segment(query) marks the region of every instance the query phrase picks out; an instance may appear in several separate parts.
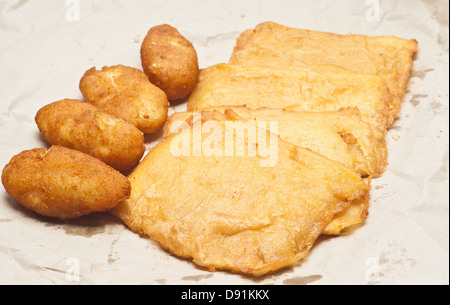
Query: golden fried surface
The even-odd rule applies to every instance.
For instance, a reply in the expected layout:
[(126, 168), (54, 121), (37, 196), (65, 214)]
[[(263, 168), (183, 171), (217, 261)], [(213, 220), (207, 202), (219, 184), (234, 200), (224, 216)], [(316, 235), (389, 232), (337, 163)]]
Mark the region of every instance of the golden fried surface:
[(84, 153), (60, 146), (53, 146), (47, 151), (41, 148), (24, 151), (13, 157), (3, 170), (2, 175), (2, 182), (7, 192), (21, 204), (25, 207), (41, 215), (65, 219), (75, 218), (95, 212), (100, 212), (109, 210), (130, 196), (130, 184), (127, 178), (101, 161)]
[[(325, 227), (323, 234), (330, 235), (337, 235), (341, 234), (343, 230), (355, 225), (364, 223), (369, 213), (370, 193), (368, 191), (364, 198), (355, 200), (352, 201), (350, 206), (344, 211), (336, 215), (330, 223)], [(368, 185), (370, 188), (370, 179), (364, 179)]]
[[(300, 147), (308, 148), (332, 160), (339, 161), (353, 169), (362, 177), (369, 176), (373, 178), (380, 176), (386, 170), (388, 155), (385, 138), (376, 136), (369, 124), (363, 122), (357, 109), (344, 109), (334, 112), (302, 112), (268, 108), (256, 109), (250, 109), (240, 106), (232, 107), (220, 106), (201, 109), (200, 111), (216, 110), (224, 114), (227, 109), (231, 110), (244, 120), (266, 123), (276, 121), (278, 125), (278, 135), (284, 140)], [(170, 116), (164, 129), (164, 136), (168, 137), (172, 128), (176, 132), (176, 125), (192, 116), (193, 112), (179, 112)]]
[(203, 108), (214, 106), (228, 106), (245, 105), (249, 108), (256, 109), (264, 107), (301, 111), (334, 111), (348, 107), (358, 107), (364, 120), (378, 129), (383, 136), (386, 129), (392, 121), (389, 115), (389, 101), (390, 97), (387, 87), (382, 79), (374, 75), (364, 74), (329, 72), (317, 72), (241, 66), (220, 64), (202, 70), (199, 78), (199, 82), (190, 97), (188, 104), (188, 110), (193, 111)]
[[(332, 161), (307, 149), (299, 148), (278, 138), (278, 161), (273, 167), (261, 167), (262, 155), (250, 156), (173, 156), (173, 145), (188, 140), (192, 152), (194, 149), (190, 131), (173, 135), (156, 145), (129, 177), (132, 185), (131, 198), (111, 211), (126, 223), (133, 231), (147, 235), (160, 243), (163, 248), (179, 256), (190, 258), (197, 264), (211, 270), (222, 269), (259, 276), (294, 264), (307, 255), (314, 242), (334, 216), (348, 208), (350, 201), (365, 198), (369, 187), (355, 172), (338, 162)], [(226, 121), (215, 111), (214, 115), (202, 114), (202, 119), (219, 121), (222, 132), (227, 133)], [(202, 141), (209, 139), (212, 131), (203, 130), (201, 137)], [(258, 129), (266, 137), (271, 136), (265, 129)], [(238, 134), (228, 130), (237, 141)], [(247, 137), (243, 139), (246, 144), (252, 144)]]
[(137, 165), (145, 152), (144, 139), (143, 133), (133, 125), (123, 120), (110, 115), (100, 110), (96, 107), (83, 101), (66, 99), (45, 106), (38, 111), (35, 120), (40, 130), (44, 135), (48, 142), (53, 145), (59, 145), (84, 152), (103, 161), (118, 170), (124, 172), (129, 172)]
[(86, 101), (92, 104), (105, 112), (123, 119), (134, 125), (144, 133), (153, 133), (159, 130), (164, 126), (167, 116), (169, 103), (164, 92), (149, 81), (145, 73), (138, 69), (121, 65), (105, 67), (98, 71), (94, 67), (87, 71), (80, 80), (80, 89)]
[[(297, 146), (310, 149), (332, 160), (338, 161), (351, 168), (362, 177), (376, 177), (382, 174), (387, 165), (387, 149), (384, 137), (380, 139), (375, 138), (370, 127), (365, 123), (361, 121), (357, 110), (353, 109), (342, 110), (337, 112), (316, 112), (318, 113), (288, 111), (273, 109), (265, 109), (253, 110), (242, 107), (214, 107), (205, 109), (202, 112), (215, 110), (224, 113), (231, 110), (243, 120), (249, 120), (268, 127), (270, 122), (276, 121), (278, 125), (278, 134), (280, 138)], [(368, 193), (366, 198), (352, 201), (351, 206), (328, 224), (323, 233), (331, 235), (338, 235), (344, 229), (356, 224), (363, 223), (368, 215), (370, 197)], [(164, 129), (164, 138), (170, 137), (171, 132), (178, 133), (178, 126), (192, 116), (193, 112), (180, 112), (170, 116)], [(370, 185), (370, 179), (366, 179), (367, 184)]]
[(176, 100), (184, 98), (189, 95), (197, 82), (199, 71), (198, 60), (196, 51), (192, 43), (179, 33), (177, 29), (167, 24), (152, 27), (148, 32), (141, 46), (141, 60), (144, 71), (148, 76), (151, 82), (163, 90), (166, 94), (169, 100)]
[(407, 40), (391, 36), (379, 37), (360, 35), (343, 35), (291, 28), (271, 22), (264, 22), (252, 30), (247, 30), (238, 38), (235, 48), (230, 60), (231, 64), (250, 66), (262, 66), (276, 68), (288, 68), (317, 71), (351, 72), (378, 75), (385, 80), (392, 96), (389, 112), (391, 117), (397, 117), (401, 107), (401, 101), (406, 89), (413, 63), (413, 56), (418, 50), (418, 43), (415, 39)]

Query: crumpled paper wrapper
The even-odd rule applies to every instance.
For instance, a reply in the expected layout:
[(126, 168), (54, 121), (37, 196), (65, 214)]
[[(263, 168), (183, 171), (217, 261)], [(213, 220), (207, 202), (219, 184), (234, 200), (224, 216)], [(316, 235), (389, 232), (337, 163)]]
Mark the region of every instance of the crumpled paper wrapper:
[[(71, 221), (54, 220), (38, 216), (24, 209), (3, 190), (0, 196), (0, 284), (449, 284), (449, 142), (448, 138), (449, 114), (449, 32), (448, 1), (400, 1), (377, 0), (331, 1), (266, 1), (260, 0), (196, 1), (104, 1), (70, 0), (62, 1), (2, 0), (0, 4), (0, 100), (2, 107), (0, 114), (0, 164), (3, 168), (14, 155), (26, 149), (48, 146), (33, 120), (37, 110), (51, 102), (65, 98), (82, 98), (78, 88), (79, 80), (86, 70), (94, 66), (122, 64), (141, 68), (139, 53), (140, 45), (148, 29), (155, 25), (167, 23), (177, 27), (197, 48), (201, 68), (229, 60), (236, 39), (241, 32), (264, 21), (272, 21), (289, 26), (346, 34), (392, 35), (419, 40), (419, 49), (400, 117), (387, 135), (390, 155), (387, 173), (372, 182), (370, 215), (365, 224), (336, 237), (320, 237), (308, 257), (295, 266), (261, 278), (253, 278), (226, 272), (209, 272), (184, 259), (180, 259), (162, 250), (156, 242), (132, 233), (118, 220), (107, 214), (98, 214)], [(152, 147), (162, 136), (158, 134), (145, 137), (147, 148)], [(171, 105), (170, 112), (186, 110), (185, 102)]]

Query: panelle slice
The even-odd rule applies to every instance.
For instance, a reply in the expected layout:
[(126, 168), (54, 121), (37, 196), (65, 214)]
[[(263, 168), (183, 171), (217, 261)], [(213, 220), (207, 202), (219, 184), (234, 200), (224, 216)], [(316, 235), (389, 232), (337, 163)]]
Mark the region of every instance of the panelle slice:
[[(263, 128), (268, 128), (271, 122), (277, 122), (278, 128), (277, 133), (280, 138), (297, 146), (310, 149), (332, 160), (338, 161), (351, 168), (362, 177), (368, 177), (364, 180), (370, 185), (371, 178), (381, 175), (387, 165), (387, 158), (388, 154), (384, 137), (377, 139), (372, 132), (370, 126), (362, 121), (356, 109), (347, 109), (334, 112), (299, 112), (274, 109), (262, 109), (254, 110), (243, 107), (212, 107), (202, 111), (218, 111), (229, 114), (233, 113), (240, 119), (254, 123)], [(337, 235), (350, 226), (364, 222), (368, 214), (370, 195), (365, 198), (352, 201), (351, 207), (335, 218), (328, 224), (323, 233), (331, 235)], [(179, 128), (194, 112), (178, 112), (169, 117), (164, 130), (164, 137), (168, 137), (172, 133), (177, 133)]]
[[(385, 137), (377, 137), (370, 125), (363, 121), (357, 108), (350, 108), (327, 112), (303, 112), (269, 108), (251, 109), (241, 106), (230, 107), (223, 106), (202, 109), (197, 112), (216, 111), (223, 113), (230, 109), (241, 119), (268, 127), (270, 122), (278, 122), (278, 135), (284, 140), (297, 146), (310, 149), (332, 160), (339, 161), (356, 171), (360, 176), (365, 177), (369, 176), (373, 178), (379, 177), (386, 170), (388, 159), (388, 154)], [(168, 119), (164, 131), (164, 137), (168, 137), (172, 131), (177, 132), (178, 126), (192, 116), (194, 112), (187, 111), (174, 113)]]
[(289, 110), (318, 112), (329, 111), (336, 111), (343, 108), (356, 107), (360, 110), (363, 120), (372, 125), (383, 137), (385, 131), (389, 126), (392, 120), (389, 115), (389, 103), (390, 95), (385, 83), (380, 77), (368, 74), (345, 73), (339, 72), (321, 72), (303, 71), (288, 69), (280, 69), (219, 64), (207, 68), (201, 71), (199, 81), (188, 102), (188, 110), (193, 111), (204, 108), (218, 106), (237, 106), (244, 105), (248, 108), (255, 109), (266, 107)]
[(229, 62), (232, 64), (248, 66), (262, 66), (276, 68), (288, 68), (305, 70), (320, 71), (348, 72), (378, 75), (384, 79), (392, 96), (389, 112), (391, 118), (397, 117), (401, 108), (401, 103), (413, 65), (413, 55), (418, 52), (418, 42), (413, 39), (404, 39), (392, 36), (342, 35), (294, 28), (281, 25), (271, 22), (264, 22), (249, 30), (243, 32), (237, 40), (233, 53)]
[[(345, 211), (353, 200), (364, 198), (368, 192), (368, 186), (354, 171), (338, 162), (330, 160), (307, 149), (298, 148), (263, 129), (258, 129), (259, 138), (271, 143), (276, 139), (276, 162), (269, 166), (265, 163), (267, 156), (261, 154), (253, 138), (241, 135), (233, 129), (224, 115), (214, 111), (211, 115), (202, 113), (201, 129), (202, 154), (198, 155), (198, 122), (190, 120), (189, 128), (167, 138), (154, 147), (129, 177), (132, 185), (131, 198), (115, 208), (112, 213), (119, 217), (134, 231), (158, 241), (163, 248), (178, 256), (192, 258), (195, 263), (212, 271), (220, 269), (259, 276), (294, 264), (307, 255), (317, 238), (335, 215)], [(218, 139), (229, 134), (235, 142), (242, 141), (248, 148), (243, 156), (227, 156), (229, 139)], [(179, 154), (180, 143), (189, 143), (190, 155)], [(204, 152), (211, 144), (218, 145), (213, 154)], [(250, 153), (250, 147), (257, 147), (256, 155)], [(203, 128), (208, 121), (208, 128)]]

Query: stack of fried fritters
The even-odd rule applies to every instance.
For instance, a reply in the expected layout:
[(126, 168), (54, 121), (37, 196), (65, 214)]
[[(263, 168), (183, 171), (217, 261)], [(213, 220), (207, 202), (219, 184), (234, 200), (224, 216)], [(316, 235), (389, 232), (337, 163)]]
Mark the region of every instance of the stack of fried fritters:
[[(129, 177), (132, 185), (131, 198), (113, 210), (131, 229), (158, 241), (164, 249), (183, 257), (192, 258), (194, 262), (211, 270), (221, 269), (258, 276), (294, 264), (304, 257), (320, 234), (338, 234), (347, 227), (364, 222), (368, 214), (370, 181), (383, 173), (387, 165), (386, 132), (399, 114), (401, 102), (412, 67), (412, 59), (417, 50), (417, 41), (391, 37), (372, 37), (360, 35), (341, 35), (296, 29), (267, 22), (244, 32), (238, 39), (229, 64), (221, 64), (201, 70), (198, 83), (188, 101), (188, 112), (173, 114), (166, 126), (165, 139), (154, 147)], [(260, 154), (230, 155), (224, 154), (226, 141), (211, 142), (212, 136), (231, 134), (234, 141), (240, 141), (250, 147), (259, 147), (250, 133), (237, 133), (228, 122), (277, 122), (277, 131), (257, 127), (258, 136), (277, 139), (277, 162), (268, 167), (260, 164), (267, 156)], [(208, 149), (213, 144), (218, 145), (211, 154), (198, 153), (194, 137)], [(189, 143), (188, 154), (173, 154), (182, 143)], [(215, 129), (200, 127), (212, 121), (216, 122)]]

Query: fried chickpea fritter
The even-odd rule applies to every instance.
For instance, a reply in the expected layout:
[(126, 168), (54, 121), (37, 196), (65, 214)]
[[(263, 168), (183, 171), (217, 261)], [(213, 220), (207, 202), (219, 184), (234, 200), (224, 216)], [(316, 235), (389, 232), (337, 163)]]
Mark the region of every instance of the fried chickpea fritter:
[(24, 151), (12, 158), (9, 164), (5, 166), (2, 175), (2, 182), (7, 192), (21, 204), (25, 207), (41, 215), (65, 219), (75, 218), (95, 212), (100, 212), (109, 210), (130, 196), (131, 188), (129, 180), (123, 175), (101, 161), (84, 153), (60, 146), (53, 146), (47, 151), (41, 148)]
[(384, 80), (391, 96), (388, 102), (388, 128), (392, 125), (393, 121), (399, 114), (406, 89), (413, 65), (413, 57), (418, 51), (418, 42), (414, 39), (404, 39), (393, 36), (372, 36), (352, 34), (345, 35), (294, 28), (271, 22), (264, 22), (251, 29), (244, 31), (236, 41), (235, 47), (229, 61), (233, 65), (249, 67), (260, 66), (267, 68), (288, 68), (296, 70), (323, 72), (338, 72), (376, 75)]
[(123, 119), (134, 125), (144, 133), (153, 133), (159, 130), (164, 126), (167, 116), (169, 103), (164, 92), (156, 86), (151, 83), (145, 73), (138, 69), (121, 65), (105, 67), (98, 71), (95, 67), (88, 70), (80, 80), (80, 89), (86, 101), (106, 112)]
[(152, 27), (148, 32), (141, 46), (141, 60), (144, 71), (148, 76), (151, 82), (155, 84), (165, 92), (169, 100), (176, 100), (184, 98), (190, 94), (197, 82), (199, 73), (198, 59), (196, 51), (191, 42), (184, 37), (172, 26), (166, 24)]
[(60, 145), (84, 152), (103, 161), (117, 170), (127, 172), (133, 169), (139, 162), (145, 152), (144, 139), (143, 133), (133, 125), (123, 120), (107, 114), (91, 104), (76, 100), (65, 99), (47, 105), (38, 111), (35, 119), (40, 131), (43, 133), (47, 141), (53, 145)]

